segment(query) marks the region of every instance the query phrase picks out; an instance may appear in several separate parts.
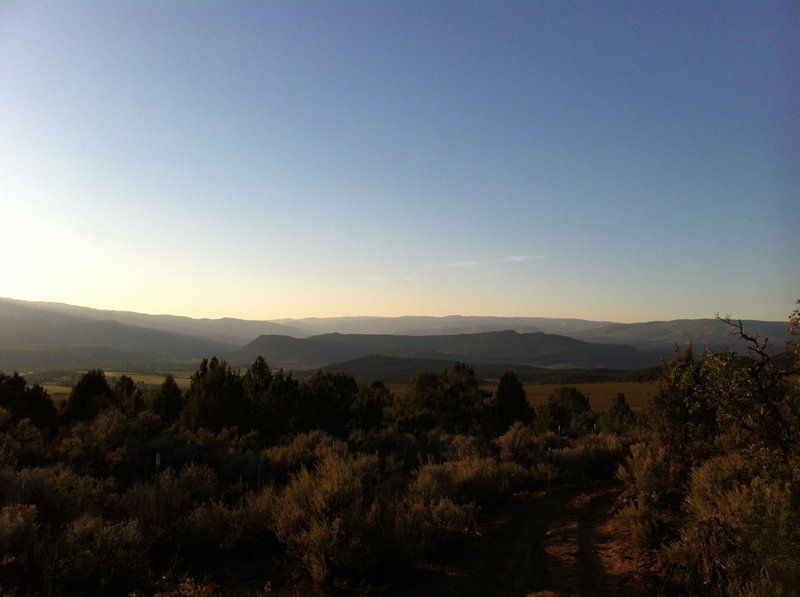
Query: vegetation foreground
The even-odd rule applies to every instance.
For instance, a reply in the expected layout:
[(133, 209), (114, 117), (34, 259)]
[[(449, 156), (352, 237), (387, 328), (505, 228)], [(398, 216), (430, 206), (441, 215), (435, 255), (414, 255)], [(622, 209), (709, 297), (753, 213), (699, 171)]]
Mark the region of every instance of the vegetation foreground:
[[(16, 374), (0, 376), (0, 592), (13, 595), (160, 595), (167, 596), (361, 594), (399, 594), (425, 569), (448, 560), (460, 545), (485, 551), (500, 534), (477, 534), (488, 517), (510, 517), (513, 526), (533, 528), (551, 515), (558, 499), (570, 508), (583, 508), (579, 487), (595, 487), (592, 499), (616, 506), (615, 529), (649, 565), (636, 585), (645, 593), (677, 595), (797, 595), (800, 579), (800, 342), (793, 341), (781, 352), (729, 321), (750, 344), (749, 358), (725, 352), (694, 355), (690, 346), (663, 365), (655, 394), (641, 411), (633, 411), (622, 393), (603, 412), (593, 412), (586, 396), (573, 387), (558, 387), (534, 409), (514, 372), (506, 372), (493, 393), (482, 388), (472, 369), (461, 363), (444, 372), (419, 372), (396, 396), (381, 382), (360, 385), (346, 373), (320, 372), (302, 383), (259, 358), (243, 373), (214, 358), (203, 361), (184, 390), (169, 375), (158, 389), (142, 389), (127, 375), (112, 379), (99, 370), (87, 371), (57, 410), (47, 392)], [(514, 566), (531, 576), (543, 562), (525, 549), (518, 552)], [(800, 310), (789, 318), (792, 333), (800, 331)]]

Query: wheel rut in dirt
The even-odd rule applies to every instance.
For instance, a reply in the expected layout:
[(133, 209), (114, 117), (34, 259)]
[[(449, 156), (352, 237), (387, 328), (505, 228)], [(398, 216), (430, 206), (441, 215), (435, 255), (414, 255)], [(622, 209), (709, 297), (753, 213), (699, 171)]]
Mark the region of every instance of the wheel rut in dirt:
[(455, 548), (442, 564), (427, 566), (411, 577), (403, 588), (387, 594), (398, 597), (408, 595), (422, 596), (499, 597), (598, 597), (642, 594), (635, 589), (636, 562), (630, 559), (612, 520), (615, 502), (621, 491), (619, 482), (607, 481), (578, 486), (562, 485), (516, 496), (509, 506), (484, 517), (475, 535)]

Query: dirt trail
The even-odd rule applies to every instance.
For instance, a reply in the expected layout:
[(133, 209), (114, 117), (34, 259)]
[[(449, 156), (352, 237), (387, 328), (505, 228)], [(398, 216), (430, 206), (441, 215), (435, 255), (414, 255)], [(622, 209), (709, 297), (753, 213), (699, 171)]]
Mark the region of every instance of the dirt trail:
[(555, 486), (539, 492), (518, 496), (508, 508), (488, 516), (475, 536), (453, 551), (445, 564), (430, 567), (412, 576), (401, 590), (388, 592), (395, 597), (410, 596), (515, 597), (596, 597), (645, 594), (638, 587), (637, 571), (641, 563), (628, 553), (611, 518), (615, 501), (621, 490), (618, 483), (608, 481), (579, 486)]

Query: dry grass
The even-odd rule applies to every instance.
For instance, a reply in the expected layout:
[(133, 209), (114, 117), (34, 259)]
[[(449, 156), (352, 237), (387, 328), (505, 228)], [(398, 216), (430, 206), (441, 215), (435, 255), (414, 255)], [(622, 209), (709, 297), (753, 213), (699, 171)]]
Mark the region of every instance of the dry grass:
[[(117, 378), (123, 375), (131, 377), (134, 381), (157, 386), (162, 384), (167, 374), (145, 374), (116, 371), (105, 371), (106, 378)], [(178, 386), (184, 389), (189, 387), (191, 380), (191, 373), (185, 374), (185, 372), (178, 372), (173, 375)]]
[[(529, 402), (534, 406), (545, 405), (548, 396), (560, 387), (566, 386), (575, 387), (589, 398), (592, 409), (597, 412), (608, 409), (617, 394), (623, 393), (632, 409), (639, 410), (655, 392), (657, 382), (652, 381), (644, 382), (601, 382), (570, 384), (523, 384)], [(405, 384), (385, 384), (394, 395), (401, 395), (405, 390)], [(495, 391), (497, 385), (484, 385), (483, 388), (491, 392)]]
[(656, 382), (650, 381), (648, 382), (601, 382), (577, 384), (549, 384), (545, 385), (529, 384), (524, 385), (528, 400), (535, 406), (544, 405), (548, 396), (558, 388), (564, 385), (575, 387), (589, 398), (591, 406), (594, 411), (607, 410), (618, 393), (623, 393), (632, 409), (639, 410), (656, 391)]

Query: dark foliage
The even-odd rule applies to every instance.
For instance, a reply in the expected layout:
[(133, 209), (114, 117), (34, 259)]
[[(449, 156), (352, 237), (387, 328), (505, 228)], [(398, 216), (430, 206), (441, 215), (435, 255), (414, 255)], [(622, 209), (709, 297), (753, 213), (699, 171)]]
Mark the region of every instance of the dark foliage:
[(527, 400), (525, 391), (514, 371), (509, 370), (504, 373), (499, 382), (493, 398), (488, 404), (489, 410), (488, 424), (495, 435), (499, 435), (504, 432), (515, 422), (527, 424), (532, 421), (534, 414), (533, 410)]
[(30, 386), (26, 384), (25, 378), (14, 372), (13, 376), (0, 373), (0, 408), (6, 409), (10, 416), (10, 422), (17, 423), (23, 419), (30, 419), (34, 425), (41, 427), (49, 427), (55, 424), (56, 416), (55, 406), (45, 390), (39, 385)]
[[(777, 358), (767, 341), (747, 332), (739, 321), (722, 320), (751, 345), (749, 358), (723, 351), (695, 358), (691, 349), (677, 352), (673, 361), (663, 364), (659, 390), (646, 410), (645, 442), (636, 444), (618, 474), (626, 485), (626, 502), (619, 515), (636, 545), (651, 549), (662, 568), (664, 579), (683, 593), (717, 596), (730, 595), (795, 595), (800, 578), (800, 385), (800, 342), (789, 342)], [(790, 332), (797, 335), (800, 313), (796, 310), (790, 318)]]
[(66, 413), (71, 419), (84, 420), (92, 419), (104, 410), (114, 405), (114, 396), (103, 371), (99, 369), (93, 369), (85, 373), (74, 386), (68, 397), (66, 404)]

